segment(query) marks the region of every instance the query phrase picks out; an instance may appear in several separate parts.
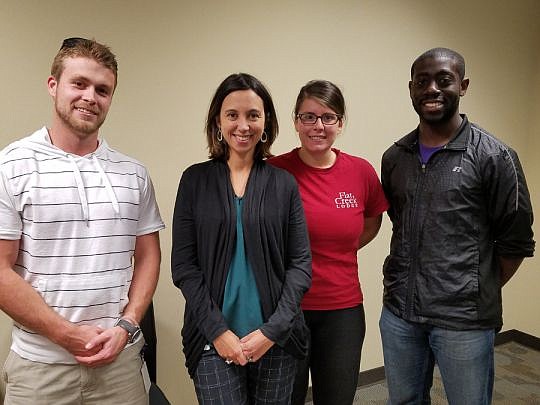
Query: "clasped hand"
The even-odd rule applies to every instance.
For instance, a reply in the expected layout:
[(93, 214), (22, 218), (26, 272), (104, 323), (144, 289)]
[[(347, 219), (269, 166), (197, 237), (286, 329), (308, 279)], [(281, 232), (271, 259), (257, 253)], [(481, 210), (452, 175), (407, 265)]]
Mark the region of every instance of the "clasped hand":
[(60, 345), (70, 352), (80, 364), (93, 368), (112, 363), (124, 348), (128, 339), (127, 332), (119, 327), (115, 327), (104, 329), (97, 326), (85, 325), (74, 325), (74, 329), (64, 337)]
[(275, 343), (263, 335), (259, 328), (240, 339), (229, 329), (213, 341), (214, 347), (219, 355), (227, 362), (231, 362), (235, 364), (243, 366), (250, 362), (257, 362)]

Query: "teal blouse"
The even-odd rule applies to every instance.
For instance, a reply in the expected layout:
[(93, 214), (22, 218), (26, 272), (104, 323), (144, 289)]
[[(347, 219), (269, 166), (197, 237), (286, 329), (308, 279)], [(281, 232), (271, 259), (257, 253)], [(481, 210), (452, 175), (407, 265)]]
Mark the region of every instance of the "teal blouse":
[(253, 272), (247, 260), (245, 248), (242, 218), (243, 198), (234, 197), (237, 216), (236, 227), (236, 244), (226, 282), (223, 302), (222, 311), (229, 327), (237, 336), (241, 338), (260, 327), (263, 323), (263, 319), (259, 294)]

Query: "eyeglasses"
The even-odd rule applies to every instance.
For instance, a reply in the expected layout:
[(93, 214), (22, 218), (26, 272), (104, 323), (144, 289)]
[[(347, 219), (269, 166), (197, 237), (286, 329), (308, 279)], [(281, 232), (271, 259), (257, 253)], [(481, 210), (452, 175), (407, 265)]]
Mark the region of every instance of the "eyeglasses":
[(88, 41), (88, 39), (80, 37), (70, 37), (72, 38), (68, 38), (64, 39), (60, 48), (61, 49), (67, 49), (72, 48), (76, 46), (82, 42), (84, 42)]
[(342, 117), (341, 115), (330, 113), (325, 113), (321, 115), (317, 115), (308, 111), (307, 113), (301, 113), (297, 114), (297, 118), (304, 124), (310, 125), (314, 125), (317, 121), (320, 118), (323, 125), (333, 125), (337, 123)]

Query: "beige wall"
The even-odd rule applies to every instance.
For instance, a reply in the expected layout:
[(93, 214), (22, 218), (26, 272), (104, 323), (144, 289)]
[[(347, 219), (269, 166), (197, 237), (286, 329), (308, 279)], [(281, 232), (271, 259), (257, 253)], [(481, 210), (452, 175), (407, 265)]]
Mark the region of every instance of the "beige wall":
[[(179, 176), (187, 165), (206, 158), (203, 131), (204, 119), (211, 95), (221, 80), (231, 72), (246, 71), (258, 76), (271, 89), (280, 119), (281, 132), (273, 152), (285, 152), (297, 144), (290, 116), (297, 90), (310, 78), (330, 79), (342, 87), (348, 104), (349, 120), (337, 147), (366, 158), (378, 169), (381, 155), (394, 139), (413, 128), (418, 120), (408, 100), (407, 85), (411, 60), (421, 52), (433, 46), (447, 46), (461, 51), (466, 58), (471, 85), (462, 105), (471, 118), (516, 148), (524, 164), (536, 206), (540, 207), (540, 165), (536, 152), (539, 146), (540, 118), (540, 56), (538, 52), (540, 5), (536, 0), (504, 2), (456, 0), (450, 3), (418, 0), (267, 1), (149, 1), (96, 0), (89, 2), (50, 0), (0, 0), (0, 76), (3, 80), (0, 101), (0, 146), (5, 144), (49, 122), (51, 108), (45, 85), (51, 59), (65, 36), (90, 36), (109, 44), (119, 57), (119, 85), (107, 122), (101, 131), (111, 145), (145, 162), (153, 177), (161, 210), (168, 229), (162, 232), (163, 266), (155, 301), (159, 342), (158, 381), (174, 404), (195, 404), (193, 389), (183, 364), (179, 334), (184, 301), (171, 283), (169, 265), (171, 215)], [(365, 293), (368, 328), (361, 367), (366, 370), (383, 365), (377, 324), (381, 303), (381, 264), (387, 252), (390, 232), (389, 222), (386, 218), (379, 238), (360, 253), (360, 275)], [(529, 260), (504, 291), (506, 328), (516, 328), (540, 337), (540, 321), (536, 311), (540, 306), (538, 259)], [(0, 314), (0, 359), (4, 358), (9, 346), (9, 318)]]
[[(530, 103), (530, 130), (521, 140), (521, 160), (527, 175), (527, 181), (536, 215), (534, 227), (537, 242), (540, 235), (539, 207), (540, 209), (540, 160), (538, 156), (540, 145), (540, 51), (535, 54), (531, 54), (531, 61), (536, 58), (536, 64), (528, 74), (524, 72), (521, 76), (526, 85), (520, 95), (521, 100), (518, 105), (522, 108)], [(518, 329), (536, 336), (540, 336), (540, 318), (536, 312), (540, 306), (540, 294), (536, 291), (540, 277), (538, 272), (540, 258), (537, 257), (526, 261), (518, 274), (503, 291), (505, 325), (505, 329)]]

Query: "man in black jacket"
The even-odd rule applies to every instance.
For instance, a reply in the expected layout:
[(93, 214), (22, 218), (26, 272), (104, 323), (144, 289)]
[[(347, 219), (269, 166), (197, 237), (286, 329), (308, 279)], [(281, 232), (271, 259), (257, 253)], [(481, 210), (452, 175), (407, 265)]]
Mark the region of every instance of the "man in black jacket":
[(502, 327), (501, 287), (512, 277), (524, 258), (533, 256), (534, 246), (532, 228), (533, 214), (524, 175), (517, 154), (510, 148), (459, 113), (459, 100), (467, 91), (469, 79), (465, 77), (465, 61), (457, 52), (444, 48), (434, 48), (420, 55), (412, 65), (409, 86), (411, 100), (420, 120), (418, 127), (389, 148), (382, 157), (382, 183), (390, 205), (388, 212), (394, 226), (390, 251), (384, 265), (384, 304), (380, 324), (390, 404), (413, 404), (430, 403), (429, 395), (435, 362), (439, 365), (449, 404), (490, 404), (492, 395), (494, 374), (493, 348), (495, 332)]

